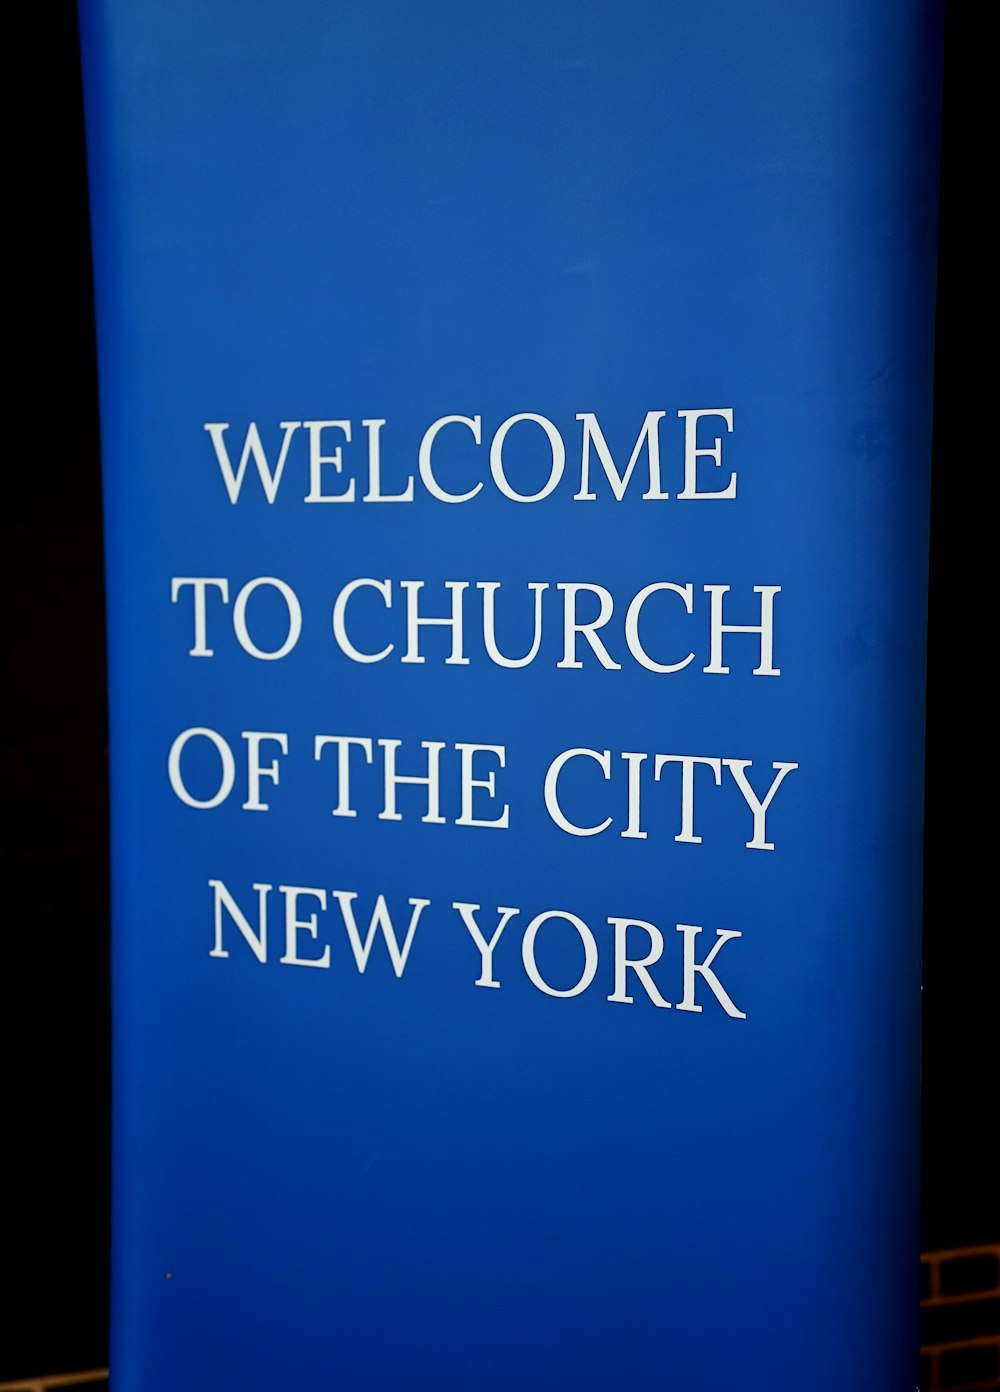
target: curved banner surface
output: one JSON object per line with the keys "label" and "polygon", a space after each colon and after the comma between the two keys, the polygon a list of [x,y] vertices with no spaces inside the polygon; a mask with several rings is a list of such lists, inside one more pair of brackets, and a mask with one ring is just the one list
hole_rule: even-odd
{"label": "curved banner surface", "polygon": [[916,1381],[916,1195],[923,682],[939,65],[938,10],[915,0],[506,4],[88,0],[82,9],[101,365],[111,663],[116,1101],[113,1373],[120,1392],[226,1389],[674,1389],[678,1392],[910,1392]]}

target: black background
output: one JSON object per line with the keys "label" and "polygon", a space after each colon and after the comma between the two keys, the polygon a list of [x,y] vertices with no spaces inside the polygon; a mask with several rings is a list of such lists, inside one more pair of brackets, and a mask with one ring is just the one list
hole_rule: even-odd
{"label": "black background", "polygon": [[[101,1366],[107,1361],[110,1055],[106,749],[98,412],[84,146],[75,6],[61,1],[35,9],[26,42],[8,49],[8,77],[23,63],[27,98],[11,118],[7,224],[18,244],[8,263],[8,302],[21,307],[7,328],[14,390],[7,409],[4,528],[6,688],[15,698],[3,724],[4,884],[14,884],[0,945],[2,1264],[8,1287],[0,1305],[0,1379]],[[926,795],[923,1242],[924,1250],[1000,1241],[995,1152],[986,1138],[995,1113],[998,1002],[996,911],[987,880],[997,858],[992,827],[995,790],[985,706],[993,695],[984,655],[995,651],[1000,617],[982,563],[996,546],[990,496],[995,463],[990,437],[993,348],[982,329],[994,320],[992,227],[982,212],[989,85],[976,76],[983,45],[969,10],[955,7],[948,14],[932,510]]]}

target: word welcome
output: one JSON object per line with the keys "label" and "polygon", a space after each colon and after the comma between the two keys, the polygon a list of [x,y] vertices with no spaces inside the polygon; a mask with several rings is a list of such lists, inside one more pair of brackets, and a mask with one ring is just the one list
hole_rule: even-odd
{"label": "word welcome", "polygon": [[[281,439],[272,465],[255,421],[248,423],[236,465],[227,444],[228,422],[205,422],[229,502],[238,504],[252,460],[266,502],[274,505],[291,459],[302,441],[301,461],[309,486],[302,500],[308,504],[413,504],[417,477],[425,494],[436,502],[453,505],[469,503],[483,492],[487,477],[498,495],[518,504],[540,503],[554,493],[566,474],[567,452],[563,434],[549,418],[530,411],[511,415],[494,428],[488,447],[488,465],[482,458],[484,435],[482,415],[446,415],[429,424],[417,445],[417,470],[396,481],[396,491],[388,491],[384,482],[381,437],[386,418],[363,419],[360,424],[368,439],[363,461],[348,451],[358,435],[350,418],[280,422]],[[645,455],[645,500],[666,501],[671,495],[662,487],[660,425],[667,412],[651,409],[644,418],[624,469],[618,467],[596,414],[582,411],[574,418],[581,423],[578,485],[573,501],[595,501],[593,456],[601,468],[613,499],[621,502]],[[722,464],[722,436],[716,435],[710,444],[699,444],[699,420],[722,422],[728,434],[733,430],[733,408],[683,409],[676,414],[683,421],[682,486],[676,497],[682,500],[735,499],[738,478],[734,469],[726,474]],[[706,487],[703,476],[709,467],[724,471],[718,488]],[[355,473],[364,471],[367,489],[359,498]],[[440,458],[442,442],[453,445],[443,466]],[[456,438],[465,446],[455,453]]]}

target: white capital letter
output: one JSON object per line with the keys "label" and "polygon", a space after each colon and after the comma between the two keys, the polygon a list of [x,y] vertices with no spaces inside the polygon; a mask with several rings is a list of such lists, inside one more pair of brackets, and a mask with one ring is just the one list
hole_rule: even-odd
{"label": "white capital letter", "polygon": [[742,934],[734,931],[717,929],[717,941],[702,963],[698,964],[695,959],[695,938],[704,930],[699,926],[677,924],[676,929],[684,935],[684,992],[682,1001],[676,1006],[678,1010],[700,1013],[703,1007],[695,1003],[696,977],[701,974],[728,1015],[734,1018],[745,1019],[746,1015],[736,1007],[715,973],[710,966],[720,950],[728,940],[741,938]]}
{"label": "white capital letter", "polygon": [[773,666],[773,614],[774,596],[782,590],[780,586],[754,585],[754,592],[761,596],[761,623],[757,625],[728,625],[723,622],[723,597],[731,588],[727,585],[706,585],[703,590],[711,595],[711,655],[709,665],[703,668],[703,672],[727,674],[731,669],[723,663],[723,634],[729,633],[759,634],[761,639],[760,650],[760,664],[752,671],[755,676],[780,676],[780,669]]}
{"label": "white capital letter", "polygon": [[[233,626],[239,643],[248,654],[260,660],[278,660],[287,655],[295,646],[301,633],[302,617],[300,605],[295,593],[287,583],[274,577],[257,577],[243,586],[236,598],[233,608]],[[288,616],[288,625],[285,639],[276,650],[264,650],[258,647],[249,636],[246,620],[246,608],[250,595],[262,585],[267,585],[278,591],[285,603]]]}
{"label": "white capital letter", "polygon": [[[597,944],[587,924],[575,915],[565,911],[547,911],[536,916],[529,924],[522,943],[522,959],[527,974],[534,985],[547,995],[562,998],[574,997],[588,988],[596,973],[598,962]],[[544,923],[554,919],[560,919],[569,924],[577,931],[584,946],[584,966],[580,977],[575,985],[565,990],[558,990],[545,981],[538,970],[535,958],[535,941],[539,930]]]}
{"label": "white capital letter", "polygon": [[639,635],[638,626],[642,609],[649,596],[658,591],[670,591],[681,597],[688,615],[693,612],[693,585],[689,583],[683,586],[668,582],[655,582],[645,587],[635,595],[628,608],[625,623],[625,634],[627,646],[635,659],[648,670],[664,674],[680,671],[692,661],[695,654],[691,652],[677,663],[665,664],[657,662],[648,655],[642,645]]}
{"label": "white capital letter", "polygon": [[256,423],[251,421],[247,431],[238,469],[234,472],[224,438],[225,433],[229,428],[229,423],[206,423],[203,428],[210,434],[217,459],[230,502],[235,505],[239,498],[249,459],[253,457],[266,499],[269,504],[274,503],[285,465],[290,443],[301,422],[280,422],[284,434],[277,465],[272,473],[263,448]]}
{"label": "white capital letter", "polygon": [[223,603],[229,604],[229,595],[228,582],[225,578],[193,577],[173,577],[171,584],[171,602],[176,603],[182,590],[189,585],[193,587],[194,629],[194,644],[188,655],[196,657],[208,657],[213,655],[214,650],[207,646],[206,589],[210,586],[219,589]]}
{"label": "white capital letter", "polygon": [[753,818],[753,835],[751,840],[746,843],[747,848],[774,850],[774,845],[766,840],[766,816],[767,810],[778,788],[787,774],[800,766],[796,763],[773,762],[771,767],[778,771],[763,800],[759,800],[744,772],[751,764],[751,760],[725,759],[721,761],[728,767],[752,812]]}
{"label": "white capital letter", "polygon": [[463,655],[463,596],[470,582],[444,581],[445,586],[451,593],[451,617],[422,617],[419,612],[419,593],[424,587],[424,581],[403,579],[400,583],[407,595],[407,650],[401,661],[405,663],[421,664],[426,661],[419,651],[419,632],[421,628],[438,626],[450,628],[452,637],[451,653],[445,660],[446,665],[468,665],[469,659]]}
{"label": "white capital letter", "polygon": [[353,502],[355,497],[355,481],[351,479],[345,492],[334,495],[324,494],[322,490],[322,466],[332,465],[337,474],[342,473],[342,448],[339,444],[330,455],[322,455],[322,432],[326,429],[335,429],[342,432],[347,443],[351,442],[351,422],[347,420],[318,420],[302,422],[309,433],[309,462],[310,490],[303,501],[307,503],[334,503]]}
{"label": "white capital letter", "polygon": [[616,500],[622,501],[644,445],[648,445],[649,471],[649,487],[643,495],[644,499],[660,500],[668,498],[669,494],[661,490],[660,475],[659,422],[665,415],[665,411],[649,411],[646,416],[624,474],[620,475],[596,415],[592,413],[580,413],[575,418],[583,423],[581,482],[580,490],[575,496],[575,500],[596,500],[596,494],[590,490],[589,474],[590,466],[590,446],[592,441]]}
{"label": "white capital letter", "polygon": [[612,823],[612,817],[608,816],[602,823],[589,827],[581,827],[569,821],[561,809],[558,796],[558,779],[563,768],[572,758],[583,757],[591,759],[599,765],[607,782],[611,777],[611,750],[597,751],[586,748],[575,748],[561,752],[551,763],[547,771],[544,784],[544,795],[545,805],[550,817],[559,828],[571,835],[582,837],[591,836],[604,832]]}
{"label": "white capital letter", "polygon": [[361,749],[368,764],[372,762],[372,743],[369,738],[326,735],[317,735],[314,739],[314,760],[320,761],[323,749],[329,744],[336,745],[338,752],[337,771],[338,801],[331,815],[343,817],[355,817],[358,813],[351,807],[350,796],[350,749],[357,746]]}
{"label": "white capital letter", "polygon": [[330,946],[326,945],[320,958],[306,958],[298,956],[298,933],[304,929],[315,940],[318,935],[318,919],[315,911],[302,920],[297,917],[299,896],[307,895],[318,900],[321,909],[325,911],[328,902],[325,889],[280,885],[279,889],[285,896],[286,950],[280,961],[285,964],[322,968],[330,968]]}
{"label": "white capital letter", "polygon": [[[490,467],[497,488],[503,495],[516,502],[533,503],[544,499],[555,489],[563,473],[565,462],[565,448],[561,437],[554,424],[545,417],[531,413],[520,413],[509,418],[501,424],[492,440],[490,454]],[[540,426],[548,439],[551,452],[551,463],[548,478],[540,490],[533,494],[525,495],[514,490],[509,483],[504,470],[503,445],[510,428],[517,423],[530,421]]]}
{"label": "white capital letter", "polygon": [[477,582],[477,588],[483,592],[483,614],[484,642],[488,656],[497,665],[511,669],[521,668],[530,664],[536,657],[542,640],[542,594],[549,587],[547,582],[528,582],[528,589],[534,592],[534,629],[531,647],[525,656],[516,659],[507,657],[500,652],[496,642],[495,597],[501,582]]}
{"label": "white capital letter", "polygon": [[423,436],[419,449],[418,462],[420,477],[427,491],[441,502],[456,504],[467,502],[479,493],[483,486],[481,481],[466,493],[460,494],[450,493],[440,487],[433,473],[431,457],[431,447],[438,433],[447,424],[463,424],[469,428],[477,445],[481,445],[481,415],[470,418],[458,415],[444,417],[432,423]]}
{"label": "white capital letter", "polygon": [[654,779],[658,782],[663,768],[667,763],[680,763],[682,768],[682,816],[680,833],[674,837],[675,841],[696,844],[701,844],[702,838],[694,834],[694,766],[701,763],[712,769],[717,787],[721,785],[721,762],[718,758],[697,756],[669,755],[656,755],[654,763]]}
{"label": "white capital letter", "polygon": [[260,782],[262,778],[267,778],[276,786],[279,780],[279,766],[276,759],[266,766],[260,764],[260,746],[263,741],[272,741],[278,744],[281,754],[288,755],[288,738],[286,734],[277,732],[242,731],[242,737],[247,741],[248,799],[243,805],[243,810],[268,810],[269,805],[260,800]]}
{"label": "white capital letter", "polygon": [[[615,1002],[633,1003],[633,997],[627,993],[627,974],[629,969],[633,970],[650,999],[658,1008],[670,1008],[670,1003],[662,997],[647,968],[661,958],[664,945],[663,933],[654,925],[645,921],[624,918],[610,917],[608,921],[615,929],[615,988],[607,1000]],[[646,956],[639,959],[630,959],[627,954],[627,936],[629,927],[643,929],[650,939],[650,949]]]}
{"label": "white capital letter", "polygon": [[379,739],[378,744],[383,749],[384,769],[384,806],[378,817],[384,820],[402,820],[402,815],[396,809],[396,789],[401,784],[425,786],[427,790],[427,812],[421,818],[422,822],[442,824],[447,820],[440,814],[440,752],[445,746],[444,742],[430,741],[420,741],[421,747],[427,751],[427,763],[428,771],[426,775],[400,775],[396,773],[396,752],[403,742],[398,739]]}
{"label": "white capital letter", "polygon": [[[584,637],[602,665],[609,670],[621,670],[621,665],[611,658],[601,639],[597,637],[596,630],[604,626],[612,616],[614,605],[612,594],[602,586],[584,583],[561,583],[556,587],[564,593],[564,656],[557,666],[561,668],[582,668],[583,664],[576,656],[576,639],[578,634]],[[599,613],[594,620],[583,623],[577,621],[577,595],[584,590],[599,596]]]}
{"label": "white capital letter", "polygon": [[473,816],[473,795],[476,788],[487,790],[490,800],[496,797],[496,774],[494,770],[488,772],[485,779],[473,777],[473,762],[477,753],[490,753],[495,755],[501,769],[505,768],[505,747],[457,742],[455,747],[461,754],[461,814],[456,820],[455,825],[505,828],[509,827],[509,805],[505,803],[500,817],[495,819],[478,819]]}
{"label": "white capital letter", "polygon": [[369,441],[369,488],[362,501],[381,503],[412,502],[414,497],[414,485],[412,476],[408,476],[405,491],[401,494],[394,495],[381,493],[380,462],[380,430],[387,422],[383,419],[364,419],[361,425],[368,431]]}
{"label": "white capital letter", "polygon": [[488,942],[480,931],[474,915],[481,908],[479,904],[455,902],[452,907],[457,910],[474,941],[481,955],[481,973],[475,984],[482,987],[500,988],[501,983],[493,977],[492,961],[494,951],[505,928],[510,919],[521,911],[516,908],[500,907],[498,925],[493,935]]}
{"label": "white capital letter", "polygon": [[725,489],[721,491],[699,491],[697,477],[698,459],[705,456],[712,458],[716,467],[721,466],[722,437],[716,437],[712,448],[697,447],[697,424],[702,417],[713,416],[721,418],[725,423],[729,432],[733,430],[733,412],[731,408],[723,409],[685,410],[678,411],[678,416],[685,420],[685,487],[678,495],[678,499],[731,499],[736,497],[737,478],[734,470]]}
{"label": "white capital letter", "polygon": [[380,651],[374,654],[361,651],[349,640],[346,629],[346,607],[348,601],[354,593],[363,588],[372,588],[381,595],[387,608],[391,608],[392,600],[392,582],[388,579],[382,581],[366,578],[359,578],[350,582],[341,589],[334,604],[332,621],[335,640],[342,651],[352,660],[359,663],[374,663],[384,660],[393,650],[393,644],[389,643]]}
{"label": "white capital letter", "polygon": [[[168,773],[171,787],[180,800],[189,806],[202,810],[212,809],[224,802],[232,789],[235,777],[235,760],[228,743],[216,731],[203,727],[192,727],[178,734],[171,747],[168,758]],[[221,762],[221,778],[216,794],[205,800],[199,800],[192,796],[187,789],[181,774],[180,762],[183,751],[190,739],[195,737],[207,738],[216,748]]]}
{"label": "white capital letter", "polygon": [[254,883],[252,887],[258,894],[258,928],[256,933],[221,880],[211,879],[207,883],[214,891],[215,941],[209,955],[216,958],[228,958],[229,952],[222,946],[222,908],[226,910],[259,962],[266,963],[266,921],[267,899],[272,885]]}
{"label": "white capital letter", "polygon": [[399,946],[383,894],[378,896],[365,940],[361,941],[353,909],[353,902],[357,897],[357,893],[336,890],[332,891],[339,904],[359,973],[365,973],[377,930],[381,930],[387,946],[395,974],[399,979],[403,974],[421,913],[430,904],[429,900],[409,898],[408,902],[412,910],[407,934],[403,946]]}

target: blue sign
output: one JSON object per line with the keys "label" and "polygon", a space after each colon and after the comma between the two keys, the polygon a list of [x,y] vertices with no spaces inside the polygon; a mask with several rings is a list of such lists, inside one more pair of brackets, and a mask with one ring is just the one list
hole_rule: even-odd
{"label": "blue sign", "polygon": [[675,1388],[677,1392],[910,1392],[915,1382],[920,806],[939,43],[937,7],[913,0],[504,6],[92,0],[83,9],[105,457],[114,826],[115,1210],[112,1370],[118,1390]]}

